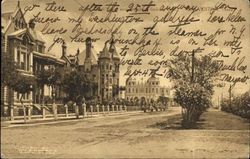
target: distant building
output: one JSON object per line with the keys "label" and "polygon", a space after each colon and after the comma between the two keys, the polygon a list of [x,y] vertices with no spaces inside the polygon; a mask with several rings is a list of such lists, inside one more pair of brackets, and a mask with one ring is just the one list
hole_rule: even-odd
{"label": "distant building", "polygon": [[161,96],[165,97],[172,98],[171,94],[170,90],[171,91],[169,87],[161,86],[160,84],[160,80],[154,76],[151,76],[148,80],[144,82],[143,80],[139,81],[136,80],[136,78],[131,78],[126,81],[126,91],[125,96],[126,100],[146,98],[144,99],[149,103],[152,98],[155,102]]}

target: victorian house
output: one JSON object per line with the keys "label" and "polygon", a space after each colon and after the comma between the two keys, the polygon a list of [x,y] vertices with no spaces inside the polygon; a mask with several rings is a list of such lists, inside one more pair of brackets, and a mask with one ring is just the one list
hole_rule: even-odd
{"label": "victorian house", "polygon": [[[60,66],[64,66],[66,62],[65,61],[45,52],[45,42],[42,38],[40,34],[36,31],[35,24],[32,19],[27,22],[25,18],[18,2],[16,9],[12,12],[1,12],[1,28],[2,26],[1,34],[2,32],[1,54],[6,54],[17,64],[18,70],[22,75],[27,76],[31,76],[35,77],[38,73],[38,72],[47,67],[48,68]],[[20,94],[6,87],[1,87],[1,106],[5,114],[9,114],[9,108],[18,107],[20,104],[19,100]],[[35,104],[41,103],[41,96],[45,89],[48,93],[50,88],[43,85],[37,84],[32,91],[24,95],[24,103]]]}
{"label": "victorian house", "polygon": [[[12,12],[2,12],[1,15],[2,39],[1,48],[2,49],[1,54],[6,54],[18,65],[18,70],[22,75],[36,78],[41,70],[58,67],[69,67],[76,68],[80,71],[84,71],[91,80],[97,83],[97,89],[87,92],[89,97],[97,96],[102,101],[113,100],[118,97],[119,93],[118,91],[119,87],[119,69],[120,59],[118,55],[113,37],[105,43],[103,50],[98,54],[94,48],[90,37],[86,38],[85,46],[83,51],[77,50],[75,55],[67,55],[67,46],[65,42],[62,45],[61,59],[55,56],[46,52],[45,45],[46,43],[43,39],[42,35],[36,29],[35,23],[32,19],[27,22],[25,18],[18,2],[16,9]],[[58,86],[53,93],[50,86],[38,83],[33,87],[33,91],[25,94],[23,101],[25,103],[39,108],[44,102],[43,96],[46,95],[50,97],[54,94],[56,99],[60,99],[64,97],[67,92],[64,93]],[[11,113],[18,116],[18,111],[13,111],[19,109],[21,105],[19,99],[21,95],[7,87],[1,87],[1,106],[4,114],[8,116]]]}

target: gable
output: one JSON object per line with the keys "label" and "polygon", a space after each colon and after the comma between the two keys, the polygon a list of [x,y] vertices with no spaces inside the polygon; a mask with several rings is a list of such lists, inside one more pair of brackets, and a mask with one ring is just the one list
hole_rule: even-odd
{"label": "gable", "polygon": [[35,42],[35,38],[30,33],[28,30],[29,29],[22,29],[17,31],[16,31],[8,35],[8,37],[12,38],[23,39],[25,36],[29,42],[34,43]]}
{"label": "gable", "polygon": [[5,18],[5,25],[7,26],[4,26],[4,32],[6,35],[16,31],[20,29],[22,29],[27,28],[27,24],[23,14],[20,8],[18,7],[17,7],[11,16],[7,16],[5,17],[4,15],[1,17]]}

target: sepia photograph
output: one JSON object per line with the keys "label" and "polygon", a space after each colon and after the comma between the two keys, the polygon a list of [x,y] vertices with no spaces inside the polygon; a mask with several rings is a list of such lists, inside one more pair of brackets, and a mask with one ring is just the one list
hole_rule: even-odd
{"label": "sepia photograph", "polygon": [[1,158],[6,159],[22,158],[26,159],[41,158],[59,159],[92,158],[149,158],[184,159],[202,158],[211,159],[250,159],[250,0],[143,0],[139,1],[127,0],[1,0]]}

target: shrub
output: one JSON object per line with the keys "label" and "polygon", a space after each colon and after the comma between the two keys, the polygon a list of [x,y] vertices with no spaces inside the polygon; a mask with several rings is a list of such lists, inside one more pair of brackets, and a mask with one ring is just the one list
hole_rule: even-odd
{"label": "shrub", "polygon": [[221,106],[221,110],[226,112],[234,114],[240,116],[244,118],[246,118],[250,119],[250,92],[247,92],[237,97],[230,101],[229,99],[225,100],[222,101]]}

